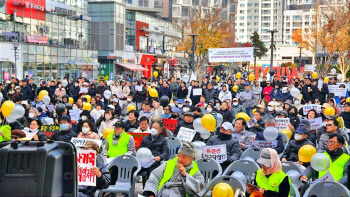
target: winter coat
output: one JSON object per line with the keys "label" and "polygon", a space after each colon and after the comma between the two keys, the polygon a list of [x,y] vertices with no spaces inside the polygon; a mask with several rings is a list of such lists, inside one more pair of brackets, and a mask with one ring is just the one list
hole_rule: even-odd
{"label": "winter coat", "polygon": [[287,161],[291,161],[294,162],[299,161],[298,153],[300,148],[305,145],[311,145],[315,147],[315,145],[310,141],[307,139],[303,139],[305,140],[298,141],[294,140],[290,140],[288,145],[285,150],[281,158],[285,158]]}
{"label": "winter coat", "polygon": [[[142,91],[136,91],[135,97],[134,98],[137,103],[141,103],[146,100],[147,96],[147,90],[144,86],[142,89]],[[140,110],[139,108],[138,110]]]}
{"label": "winter coat", "polygon": [[[188,123],[184,121],[178,121],[178,124],[174,131],[174,135],[172,136],[176,137],[181,127],[187,128],[190,129],[194,129],[193,124],[193,122],[189,123]],[[198,132],[196,132],[196,133],[192,141],[193,142],[198,141],[202,141],[204,140],[200,137],[200,133]]]}
{"label": "winter coat", "polygon": [[175,95],[176,91],[177,93],[178,86],[179,86],[177,82],[173,82],[175,83],[169,83],[169,86],[173,94]]}
{"label": "winter coat", "polygon": [[182,89],[180,86],[179,89],[177,91],[177,95],[178,99],[186,99],[186,98],[188,94],[188,90],[185,86],[185,89]]}
{"label": "winter coat", "polygon": [[70,127],[68,131],[63,131],[53,132],[55,133],[51,136],[50,140],[55,141],[71,141],[72,136],[73,137],[77,137],[77,134],[73,131],[71,127]]}
{"label": "winter coat", "polygon": [[149,135],[144,137],[143,138],[141,142],[140,148],[144,147],[149,149],[150,150],[151,150],[153,156],[156,157],[158,156],[162,159],[158,162],[155,163],[158,163],[160,166],[160,161],[168,160],[169,156],[169,148],[166,139],[160,135],[156,136]]}
{"label": "winter coat", "polygon": [[55,91],[54,95],[55,95],[56,100],[62,101],[63,96],[66,95],[66,90],[63,88],[59,89],[61,88],[57,88]]}
{"label": "winter coat", "polygon": [[160,93],[159,98],[161,98],[162,96],[166,96],[169,98],[169,102],[170,101],[172,97],[172,93],[171,89],[167,87],[168,88],[161,87],[160,89]]}
{"label": "winter coat", "polygon": [[329,94],[328,86],[325,84],[324,83],[322,87],[320,92],[319,89],[318,90],[317,85],[315,86],[313,86],[313,97],[319,99],[321,102],[322,103],[326,102],[326,95]]}
{"label": "winter coat", "polygon": [[284,99],[283,100],[283,102],[288,101],[286,100],[291,100],[293,103],[293,99],[294,97],[289,93],[291,92],[286,92],[288,93],[281,93],[280,98]]}
{"label": "winter coat", "polygon": [[279,89],[276,90],[275,88],[271,91],[270,96],[271,100],[275,99],[278,100],[276,99],[281,98],[282,91]]}
{"label": "winter coat", "polygon": [[30,85],[32,84],[28,84],[29,87],[31,91],[29,98],[32,102],[33,101],[35,97],[37,88],[37,85],[35,84]]}
{"label": "winter coat", "polygon": [[234,113],[233,115],[237,115],[238,113],[242,112],[246,113],[246,111],[244,107],[241,105],[240,104],[236,105],[237,106],[233,105],[231,107],[231,111],[235,112]]}
{"label": "winter coat", "polygon": [[98,131],[99,136],[102,137],[103,135],[104,130],[108,128],[114,128],[115,121],[116,122],[119,120],[117,119],[111,118],[113,119],[107,120],[102,121]]}
{"label": "winter coat", "polygon": [[208,102],[210,101],[208,100],[214,99],[214,96],[217,91],[216,90],[212,88],[213,89],[205,89],[204,91],[204,95],[207,103]]}
{"label": "winter coat", "polygon": [[[322,134],[319,139],[318,143],[318,147],[317,151],[322,153],[323,152],[328,148],[329,135],[332,133],[325,132],[327,133]],[[348,137],[347,138],[348,134],[344,132],[345,131],[339,128],[337,129],[339,130],[335,131],[343,136],[345,141],[347,141]],[[343,146],[344,150],[345,148],[345,143]]]}
{"label": "winter coat", "polygon": [[243,145],[242,150],[243,151],[247,149],[252,147],[253,146],[252,133],[247,131],[244,128],[243,130],[239,132],[233,131],[232,136],[238,139],[240,143],[244,144]]}
{"label": "winter coat", "polygon": [[265,99],[269,102],[271,101],[271,99],[270,95],[272,91],[274,88],[270,86],[268,86],[264,88],[263,91],[263,95]]}
{"label": "winter coat", "polygon": [[[255,95],[252,91],[244,91],[240,93],[240,95],[239,99],[241,103],[242,101],[242,105],[246,108],[253,108],[253,105],[255,101],[256,100]],[[250,97],[246,100],[244,100],[244,98],[248,98],[246,97]]]}
{"label": "winter coat", "polygon": [[224,91],[222,90],[219,94],[218,99],[222,102],[226,100],[228,100],[232,101],[232,95],[230,91],[228,90]]}
{"label": "winter coat", "polygon": [[50,90],[49,89],[46,85],[46,87],[42,87],[41,85],[41,87],[37,89],[36,95],[40,95],[38,94],[43,90],[45,90],[49,93]]}
{"label": "winter coat", "polygon": [[79,97],[80,88],[78,85],[77,88],[74,84],[70,89],[69,95],[74,99],[74,103],[75,102],[77,101]]}
{"label": "winter coat", "polygon": [[223,118],[223,122],[227,122],[232,123],[234,118],[232,113],[227,109],[226,110],[222,110],[220,109],[218,113],[219,113],[221,114]]}
{"label": "winter coat", "polygon": [[110,89],[112,94],[116,94],[117,96],[118,90],[118,85],[117,87],[114,83],[113,85],[110,85]]}
{"label": "winter coat", "polygon": [[97,90],[95,86],[95,88],[90,87],[87,94],[91,96],[91,97],[95,97],[96,95]]}
{"label": "winter coat", "polygon": [[264,131],[265,127],[265,123],[263,117],[261,120],[257,121],[257,124],[260,126],[256,127],[254,126],[250,128],[249,127],[249,131],[252,133],[257,134],[260,132]]}
{"label": "winter coat", "polygon": [[311,83],[310,85],[306,85],[306,83],[302,88],[301,94],[303,95],[303,99],[305,103],[307,103],[311,100],[314,100],[314,96],[313,93],[314,95],[313,91],[309,92],[308,89],[309,88],[311,88],[311,90],[313,89]]}
{"label": "winter coat", "polygon": [[[123,87],[121,86],[118,87],[117,91],[117,95],[118,99],[122,100],[126,100],[126,98],[130,93],[130,88],[128,86],[124,85]],[[119,94],[123,94],[124,96],[122,99]]]}
{"label": "winter coat", "polygon": [[102,96],[105,90],[107,90],[107,87],[105,86],[98,86],[96,92],[96,94],[100,94]]}
{"label": "winter coat", "polygon": [[21,92],[23,96],[23,100],[29,100],[30,98],[31,93],[31,89],[28,85],[24,86],[26,87],[20,86],[21,87],[21,91],[19,92]]}
{"label": "winter coat", "polygon": [[236,137],[232,137],[231,139],[227,140],[222,140],[217,136],[219,135],[215,135],[211,137],[210,137],[207,143],[207,146],[211,146],[218,145],[226,144],[227,158],[227,160],[230,162],[238,161],[242,153],[240,146],[239,141]]}

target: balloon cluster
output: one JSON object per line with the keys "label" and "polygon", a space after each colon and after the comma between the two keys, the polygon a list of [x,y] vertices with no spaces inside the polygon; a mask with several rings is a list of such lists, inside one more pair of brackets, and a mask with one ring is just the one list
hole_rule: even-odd
{"label": "balloon cluster", "polygon": [[18,119],[24,116],[25,112],[25,110],[23,106],[19,104],[16,104],[11,101],[6,101],[2,104],[1,108],[3,115],[6,119],[8,123],[12,123],[16,121],[16,119]]}
{"label": "balloon cluster", "polygon": [[196,131],[200,133],[201,138],[206,139],[208,139],[210,136],[210,132],[214,132],[215,130],[217,121],[216,120],[214,116],[210,114],[205,114],[202,118],[198,118],[193,121],[193,126]]}
{"label": "balloon cluster", "polygon": [[43,101],[44,104],[48,105],[50,103],[50,99],[49,94],[46,90],[42,90],[40,91],[38,96],[39,100]]}

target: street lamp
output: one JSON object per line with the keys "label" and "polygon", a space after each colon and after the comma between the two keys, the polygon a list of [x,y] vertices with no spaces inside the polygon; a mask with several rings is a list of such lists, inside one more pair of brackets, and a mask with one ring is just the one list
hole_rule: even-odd
{"label": "street lamp", "polygon": [[14,51],[15,61],[14,68],[15,72],[15,76],[18,77],[17,74],[17,67],[16,69],[17,63],[17,50],[19,46],[19,42],[17,40],[13,40],[12,44],[13,44]]}
{"label": "street lamp", "polygon": [[195,53],[195,37],[199,35],[197,34],[190,34],[188,35],[192,37],[192,55],[191,59],[192,63],[190,70],[190,71],[194,70],[194,66],[195,60],[194,61]]}
{"label": "street lamp", "polygon": [[256,73],[256,60],[257,54],[260,50],[260,48],[254,48],[254,76]]}
{"label": "street lamp", "polygon": [[300,46],[298,46],[299,50],[299,61],[298,68],[298,72],[300,72],[301,66],[301,57],[302,47]]}
{"label": "street lamp", "polygon": [[279,31],[275,30],[270,30],[266,32],[272,33],[271,34],[271,42],[270,49],[271,53],[270,66],[270,81],[272,81],[272,77],[273,77],[272,75],[274,74],[273,69],[273,58],[274,42],[274,33],[276,33]]}

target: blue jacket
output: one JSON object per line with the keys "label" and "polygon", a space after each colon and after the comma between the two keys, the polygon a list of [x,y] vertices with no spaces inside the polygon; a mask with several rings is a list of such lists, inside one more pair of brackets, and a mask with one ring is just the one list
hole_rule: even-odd
{"label": "blue jacket", "polygon": [[280,97],[278,97],[283,99],[283,103],[284,102],[289,99],[290,100],[293,102],[293,96],[289,93],[291,92],[286,92],[288,93],[281,93]]}
{"label": "blue jacket", "polygon": [[[277,146],[278,147],[272,148],[276,150],[278,154],[282,153],[284,150],[284,146],[282,136],[279,132],[276,141],[277,139]],[[259,140],[266,141],[266,140],[263,135],[263,131],[258,133],[257,134],[255,140]]]}
{"label": "blue jacket", "polygon": [[24,86],[26,87],[20,86],[21,87],[21,91],[19,92],[21,92],[23,96],[23,100],[29,100],[30,98],[31,93],[31,89],[28,85]]}
{"label": "blue jacket", "polygon": [[270,94],[271,100],[274,99],[278,100],[276,99],[281,98],[282,91],[279,89],[277,89],[276,95],[275,92],[275,87],[271,92]]}

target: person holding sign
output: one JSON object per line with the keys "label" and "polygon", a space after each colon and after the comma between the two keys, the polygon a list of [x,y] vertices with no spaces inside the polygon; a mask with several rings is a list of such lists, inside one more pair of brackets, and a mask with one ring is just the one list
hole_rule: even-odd
{"label": "person holding sign", "polygon": [[323,153],[329,158],[330,162],[330,167],[325,171],[318,172],[314,169],[313,169],[311,165],[306,168],[301,174],[300,180],[305,181],[312,177],[317,176],[318,174],[318,178],[320,178],[324,175],[325,175],[329,170],[332,175],[335,181],[336,181],[346,186],[348,185],[348,167],[350,164],[349,158],[350,158],[348,154],[344,153],[343,149],[341,148],[344,146],[345,142],[343,136],[337,133],[331,133],[333,134],[329,135],[329,139],[326,151]]}
{"label": "person holding sign", "polygon": [[[284,146],[282,136],[279,132],[276,139],[277,141],[277,146],[272,149],[275,149],[278,153],[282,153],[284,150]],[[272,117],[268,116],[265,121],[265,128],[270,127],[275,127],[276,125],[276,120]],[[263,135],[264,131],[261,131],[256,135],[255,140],[267,141]]]}
{"label": "person holding sign", "polygon": [[27,137],[32,136],[29,139],[37,141],[47,141],[47,136],[39,130],[41,129],[42,124],[40,120],[31,120],[30,123],[29,131],[27,132],[25,131]]}
{"label": "person holding sign", "polygon": [[287,175],[282,171],[282,165],[279,159],[278,153],[273,149],[269,148],[265,148],[260,152],[260,157],[256,162],[261,165],[262,169],[258,170],[254,181],[258,187],[254,187],[250,184],[247,184],[246,192],[246,196],[272,197],[276,196],[281,197],[288,197],[291,185],[291,181]]}
{"label": "person holding sign", "polygon": [[344,112],[341,113],[340,116],[341,117],[343,118],[345,126],[348,129],[350,129],[350,102],[348,102],[344,104]]}
{"label": "person holding sign", "polygon": [[240,144],[238,139],[237,138],[232,136],[232,133],[234,129],[231,123],[227,122],[225,122],[221,125],[219,133],[220,134],[212,136],[208,141],[206,146],[210,146],[226,144],[227,156],[227,160],[222,163],[221,164],[223,170],[224,170],[233,162],[240,159],[241,153],[242,153]]}
{"label": "person holding sign", "polygon": [[129,155],[135,155],[136,153],[135,142],[133,136],[130,135],[124,131],[125,129],[125,125],[123,121],[118,120],[114,125],[114,133],[109,134],[107,138],[106,149],[108,157],[111,158],[126,154]]}
{"label": "person holding sign", "polygon": [[189,195],[196,196],[204,187],[204,178],[200,171],[199,171],[197,163],[194,160],[195,154],[195,150],[191,142],[184,142],[182,146],[178,152],[178,156],[173,159],[163,163],[151,173],[150,177],[147,181],[142,195],[147,197],[164,196],[177,196],[185,197]]}
{"label": "person holding sign", "polygon": [[[179,121],[176,128],[175,128],[173,137],[177,137],[177,136],[181,127],[187,128],[190,129],[194,129],[193,124],[194,116],[192,112],[186,112],[185,114],[184,112],[184,116],[183,120],[185,121]],[[200,133],[198,132],[197,131],[194,137],[193,136],[192,142],[197,141],[202,141],[204,140],[200,137]]]}
{"label": "person holding sign", "polygon": [[[96,190],[107,189],[111,183],[111,179],[109,170],[105,164],[98,161],[96,161],[96,167],[92,167],[91,172],[94,175],[96,175],[96,186],[85,186],[79,185],[79,197],[93,197],[96,191]],[[81,147],[84,150],[92,150],[96,151],[96,155],[99,151],[99,147],[98,144],[92,141],[88,141],[85,145]]]}

